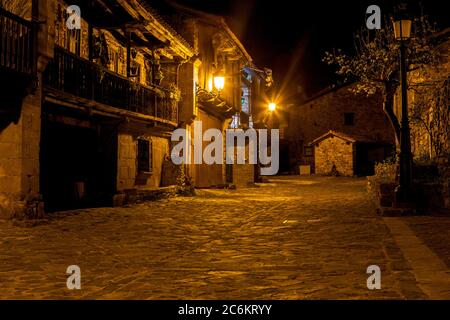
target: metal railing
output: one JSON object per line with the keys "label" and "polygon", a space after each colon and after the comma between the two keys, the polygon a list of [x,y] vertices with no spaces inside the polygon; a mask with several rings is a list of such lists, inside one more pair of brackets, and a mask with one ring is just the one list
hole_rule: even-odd
{"label": "metal railing", "polygon": [[152,116],[173,122],[177,122],[177,118],[178,106],[177,102],[170,98],[168,90],[160,87],[153,88],[136,83],[105,68],[97,64],[82,58],[60,47],[55,47],[55,52],[54,59],[50,61],[44,74],[44,85],[50,88],[79,97],[91,100],[117,108]]}
{"label": "metal railing", "polygon": [[33,23],[11,13],[0,7],[0,68],[6,69],[10,71],[18,72],[26,74],[32,74],[35,70],[36,65],[35,60],[35,48],[33,27]]}

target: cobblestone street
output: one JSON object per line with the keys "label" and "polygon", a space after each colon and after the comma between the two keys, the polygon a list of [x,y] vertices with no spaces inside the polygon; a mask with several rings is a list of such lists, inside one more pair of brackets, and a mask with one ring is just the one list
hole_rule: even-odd
{"label": "cobblestone street", "polygon": [[[126,208],[87,209],[51,215],[44,223],[32,227],[4,222],[0,223],[0,297],[22,299],[38,298],[127,299],[382,299],[428,298],[417,285],[410,266],[381,218],[377,216],[367,197],[365,179],[316,177],[278,177],[256,188],[232,190],[199,190],[197,197],[181,197],[146,203]],[[367,267],[374,264],[380,266],[382,273],[382,289],[371,291],[366,288]],[[66,285],[66,267],[77,264],[81,269],[81,290],[67,290]]]}

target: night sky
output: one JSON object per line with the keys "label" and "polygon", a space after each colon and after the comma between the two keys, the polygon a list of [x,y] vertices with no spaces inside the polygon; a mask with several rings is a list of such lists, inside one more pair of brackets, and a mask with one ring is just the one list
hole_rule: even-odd
{"label": "night sky", "polygon": [[[326,87],[334,82],[332,70],[321,62],[324,52],[333,48],[341,48],[350,52],[353,48],[353,35],[356,30],[365,25],[366,9],[371,3],[379,5],[383,14],[391,12],[394,5],[394,0],[361,0],[345,1],[317,0],[306,3],[306,1],[280,0],[273,1],[263,0],[178,0],[177,2],[194,8],[224,16],[231,28],[240,38],[259,67],[266,66],[273,69],[277,90],[282,92],[284,97],[291,96],[301,85],[308,97]],[[432,0],[422,2],[425,12],[430,15],[432,21],[436,21],[441,28],[449,27],[450,13],[445,7],[445,1]],[[419,7],[416,1],[402,1],[409,3],[409,7],[417,11]]]}

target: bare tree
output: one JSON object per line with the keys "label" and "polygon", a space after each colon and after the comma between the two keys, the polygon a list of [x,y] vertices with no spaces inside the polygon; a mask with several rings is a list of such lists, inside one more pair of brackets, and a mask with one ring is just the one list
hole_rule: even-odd
{"label": "bare tree", "polygon": [[[413,83],[410,87],[414,96],[411,106],[411,112],[410,116],[412,126],[416,128],[420,135],[421,130],[425,132],[429,139],[429,148],[427,158],[431,160],[440,158],[448,155],[450,148],[450,97],[450,78],[442,79],[437,78],[433,80],[429,79],[419,83]],[[419,156],[423,156],[425,152],[418,152]]]}
{"label": "bare tree", "polygon": [[[323,61],[330,65],[337,66],[336,73],[344,78],[344,82],[357,81],[354,91],[356,93],[365,93],[369,96],[378,92],[383,95],[383,108],[391,123],[398,142],[400,135],[400,123],[394,112],[394,99],[396,91],[400,84],[399,79],[400,70],[399,55],[399,43],[395,39],[392,23],[386,17],[383,29],[375,30],[362,29],[354,36],[355,53],[352,57],[339,50],[331,52],[326,52]],[[438,55],[435,49],[433,34],[436,30],[425,15],[414,19],[412,34],[407,46],[407,63],[408,71],[417,70],[426,66],[436,64]]]}

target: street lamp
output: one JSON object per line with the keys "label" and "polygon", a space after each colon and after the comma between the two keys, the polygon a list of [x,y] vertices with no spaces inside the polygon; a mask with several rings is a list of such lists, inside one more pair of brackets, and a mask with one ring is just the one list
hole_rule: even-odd
{"label": "street lamp", "polygon": [[412,178],[412,160],[409,123],[408,114],[407,87],[406,47],[406,43],[409,39],[411,34],[411,27],[412,23],[410,19],[393,19],[394,35],[396,40],[400,42],[400,61],[401,83],[401,120],[400,143],[400,152],[399,159],[400,165],[399,180],[399,184],[395,190],[395,204],[408,204],[411,202]]}
{"label": "street lamp", "polygon": [[214,85],[215,87],[219,92],[224,89],[225,81],[225,77],[221,76],[215,76],[214,79]]}

